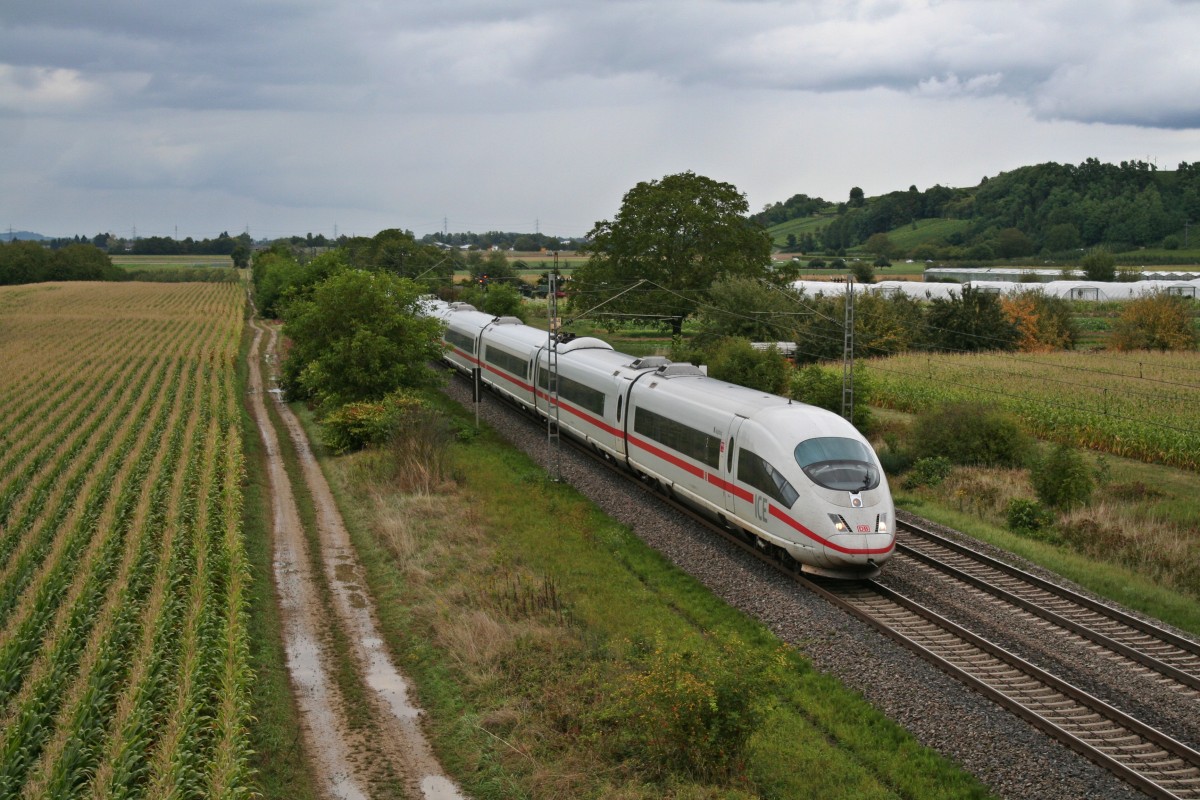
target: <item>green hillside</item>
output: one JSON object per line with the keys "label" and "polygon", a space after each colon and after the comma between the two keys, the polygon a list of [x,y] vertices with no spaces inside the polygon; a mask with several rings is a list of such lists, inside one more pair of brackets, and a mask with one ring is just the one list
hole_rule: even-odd
{"label": "green hillside", "polygon": [[[1078,165],[1045,164],[1023,167],[988,178],[975,187],[953,188],[936,185],[923,191],[915,187],[868,198],[855,190],[849,202],[834,205],[802,195],[769,206],[751,219],[765,225],[776,247],[823,255],[862,253],[872,236],[887,235],[884,244],[892,256],[980,263],[1019,263],[1031,261],[1073,262],[1094,249],[1111,252],[1121,264],[1160,265],[1195,264],[1200,261],[1200,231],[1192,231],[1193,221],[1200,220],[1200,162],[1180,164],[1176,170],[1162,171],[1147,162],[1122,162],[1116,165],[1088,159]],[[880,239],[868,249],[879,252]]]}
{"label": "green hillside", "polygon": [[939,244],[954,238],[955,234],[965,236],[970,226],[970,220],[946,219],[922,219],[910,224],[900,226],[886,233],[893,245],[904,250],[910,250],[922,244]]}
{"label": "green hillside", "polygon": [[788,236],[792,235],[798,240],[806,234],[818,236],[821,228],[828,225],[832,220],[836,219],[836,213],[825,213],[817,215],[793,219],[773,226],[767,229],[776,247],[784,248],[789,246]]}

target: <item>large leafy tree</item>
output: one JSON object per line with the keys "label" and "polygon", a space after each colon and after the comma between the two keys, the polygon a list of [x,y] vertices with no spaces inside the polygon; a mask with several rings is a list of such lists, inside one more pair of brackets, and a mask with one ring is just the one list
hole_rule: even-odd
{"label": "large leafy tree", "polygon": [[443,251],[433,245],[417,243],[411,232],[394,229],[386,229],[369,238],[357,237],[348,240],[343,247],[347,263],[353,267],[370,270],[385,270],[399,276],[421,281],[430,287],[439,283],[449,283],[458,263],[457,250]]}
{"label": "large leafy tree", "polygon": [[964,286],[960,294],[953,294],[948,298],[933,298],[926,312],[926,345],[936,349],[971,352],[994,350],[1014,350],[1020,335],[1016,324],[1004,314],[998,295]]}
{"label": "large leafy tree", "polygon": [[[571,308],[578,312],[607,302],[605,311],[647,318],[667,318],[676,336],[681,332],[683,321],[695,312],[707,291],[717,279],[728,276],[765,277],[768,272],[771,242],[763,227],[748,220],[746,199],[734,186],[688,172],[638,184],[626,194],[614,220],[599,220],[588,234],[589,260],[574,273]],[[635,290],[625,292],[641,278],[647,281]]]}
{"label": "large leafy tree", "polygon": [[325,413],[351,401],[378,399],[397,389],[433,385],[439,377],[428,365],[440,354],[440,321],[417,313],[421,289],[416,283],[384,271],[344,269],[315,286],[311,293],[286,304],[284,332],[293,343],[284,366],[287,389],[293,396],[311,397]]}
{"label": "large leafy tree", "polygon": [[791,341],[797,338],[798,321],[808,312],[801,304],[799,296],[791,290],[774,286],[762,281],[742,277],[730,276],[717,279],[710,288],[707,302],[697,315],[701,328],[699,338],[702,342],[729,337],[739,337],[755,341]]}

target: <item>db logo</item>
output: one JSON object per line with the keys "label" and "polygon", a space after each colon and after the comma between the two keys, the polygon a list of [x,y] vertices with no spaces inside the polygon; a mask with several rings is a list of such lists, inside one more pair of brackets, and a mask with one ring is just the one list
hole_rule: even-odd
{"label": "db logo", "polygon": [[866,524],[859,524],[857,527],[857,531],[861,533],[870,533],[870,526]]}

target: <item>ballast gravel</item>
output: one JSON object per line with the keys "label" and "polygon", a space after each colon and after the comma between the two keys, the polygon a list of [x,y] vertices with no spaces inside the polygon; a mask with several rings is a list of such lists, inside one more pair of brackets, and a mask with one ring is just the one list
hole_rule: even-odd
{"label": "ballast gravel", "polygon": [[[486,394],[479,406],[479,418],[561,480],[567,482],[730,605],[761,621],[784,641],[797,647],[817,669],[836,677],[906,729],[923,744],[954,760],[1005,800],[1051,799],[1078,800],[1140,798],[1144,795],[865,625],[713,535],[691,520],[565,445],[548,447],[545,425]],[[900,564],[895,559],[883,567],[886,580],[905,592],[919,586],[927,596],[941,590],[911,562]],[[472,407],[472,389],[464,380],[453,378],[446,393],[465,406]],[[944,601],[952,607],[955,596],[951,590]]]}

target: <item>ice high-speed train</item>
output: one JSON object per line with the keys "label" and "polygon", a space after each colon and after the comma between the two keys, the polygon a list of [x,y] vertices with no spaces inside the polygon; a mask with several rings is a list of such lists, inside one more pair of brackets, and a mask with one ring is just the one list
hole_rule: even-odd
{"label": "ice high-speed train", "polygon": [[894,551],[895,511],[885,475],[871,446],[849,422],[826,410],[707,377],[699,367],[658,357],[634,358],[593,337],[551,339],[546,332],[527,326],[516,317],[494,317],[466,304],[432,302],[427,312],[444,321],[445,360],[468,376],[479,368],[481,384],[544,418],[557,402],[560,429],[763,547],[779,549],[812,573],[851,578],[873,576]]}

